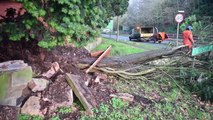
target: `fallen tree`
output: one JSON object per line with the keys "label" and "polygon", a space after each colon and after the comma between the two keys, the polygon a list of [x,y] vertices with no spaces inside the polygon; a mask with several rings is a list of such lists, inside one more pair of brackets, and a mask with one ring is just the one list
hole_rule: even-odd
{"label": "fallen tree", "polygon": [[[142,63],[147,61],[152,60],[159,58],[163,56],[167,56],[173,54],[182,48],[187,47],[184,45],[179,46],[174,48],[169,48],[156,50],[140,53],[134,54],[118,57],[107,58],[103,58],[97,66],[102,67],[117,67],[131,64],[135,64]],[[88,67],[89,65],[93,64],[96,60],[96,58],[87,58],[85,59],[81,59],[78,64],[80,68]]]}

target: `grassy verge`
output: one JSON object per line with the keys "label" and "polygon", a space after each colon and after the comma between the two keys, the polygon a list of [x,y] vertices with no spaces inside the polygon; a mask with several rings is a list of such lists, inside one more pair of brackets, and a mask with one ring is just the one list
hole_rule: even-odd
{"label": "grassy verge", "polygon": [[[134,81],[118,81],[118,83],[113,87],[115,88],[120,92],[127,92],[147,99],[152,101],[152,103],[150,104],[146,104],[142,101],[138,102],[137,104],[142,111],[141,112],[143,119],[147,118],[152,120],[157,119],[163,119],[161,120],[170,119],[174,119],[178,120],[191,119],[206,120],[210,120],[212,116],[210,112],[205,111],[199,103],[196,98],[193,98],[192,94],[188,91],[187,90],[184,92],[177,86],[175,82],[170,80],[169,78],[163,77],[156,80],[153,80],[156,84],[151,83],[147,81],[136,80]],[[182,83],[177,83],[180,84]]]}
{"label": "grassy verge", "polygon": [[138,53],[146,51],[145,49],[140,48],[129,45],[115,41],[111,39],[109,39],[103,38],[103,42],[92,51],[103,50],[104,50],[109,46],[111,45],[112,47],[110,54],[110,56],[119,56],[131,54]]}
{"label": "grassy verge", "polygon": [[[143,42],[138,42],[128,41],[124,41],[125,43],[130,45],[135,46],[142,48],[146,51],[158,49],[162,48],[159,46],[161,45],[157,46],[155,45],[160,43],[151,44]],[[150,43],[152,43],[151,41]],[[145,44],[142,44],[143,43]]]}
{"label": "grassy verge", "polygon": [[[116,84],[111,85],[119,92],[129,93],[135,96],[135,101],[129,104],[116,99],[112,99],[108,104],[102,104],[99,108],[94,110],[95,114],[94,117],[82,116],[81,120],[94,120],[92,119],[101,120],[109,119],[114,120],[114,119],[119,120],[173,120],[171,119],[178,120],[210,120],[213,116],[210,112],[205,109],[195,97],[185,88],[181,88],[183,83],[180,80],[179,82],[171,80],[172,79],[165,76],[162,76],[157,79],[153,79],[152,81],[148,80],[125,80],[117,78]],[[177,86],[178,83],[180,86]],[[184,91],[181,90],[184,89]]]}

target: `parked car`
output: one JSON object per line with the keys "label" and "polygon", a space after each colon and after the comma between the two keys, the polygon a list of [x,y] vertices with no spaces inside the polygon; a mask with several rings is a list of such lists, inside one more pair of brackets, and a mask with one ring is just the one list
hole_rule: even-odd
{"label": "parked car", "polygon": [[102,28],[102,33],[107,34],[108,32],[109,34],[111,30],[107,28],[103,29]]}

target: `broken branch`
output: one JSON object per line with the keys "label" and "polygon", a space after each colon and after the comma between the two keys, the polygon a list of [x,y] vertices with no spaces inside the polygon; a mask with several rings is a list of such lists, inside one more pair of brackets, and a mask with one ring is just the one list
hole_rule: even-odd
{"label": "broken branch", "polygon": [[95,67],[101,60],[106,54],[108,54],[111,48],[111,46],[109,46],[99,58],[86,70],[86,73],[89,73],[91,69]]}

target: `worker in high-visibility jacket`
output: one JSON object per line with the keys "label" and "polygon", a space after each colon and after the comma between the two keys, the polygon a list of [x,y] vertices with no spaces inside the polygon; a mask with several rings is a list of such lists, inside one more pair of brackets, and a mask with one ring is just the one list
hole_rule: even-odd
{"label": "worker in high-visibility jacket", "polygon": [[186,28],[187,29],[183,31],[183,45],[187,45],[189,50],[190,53],[192,49],[192,47],[194,43],[193,35],[191,29],[192,31],[192,27],[190,26],[189,26]]}

